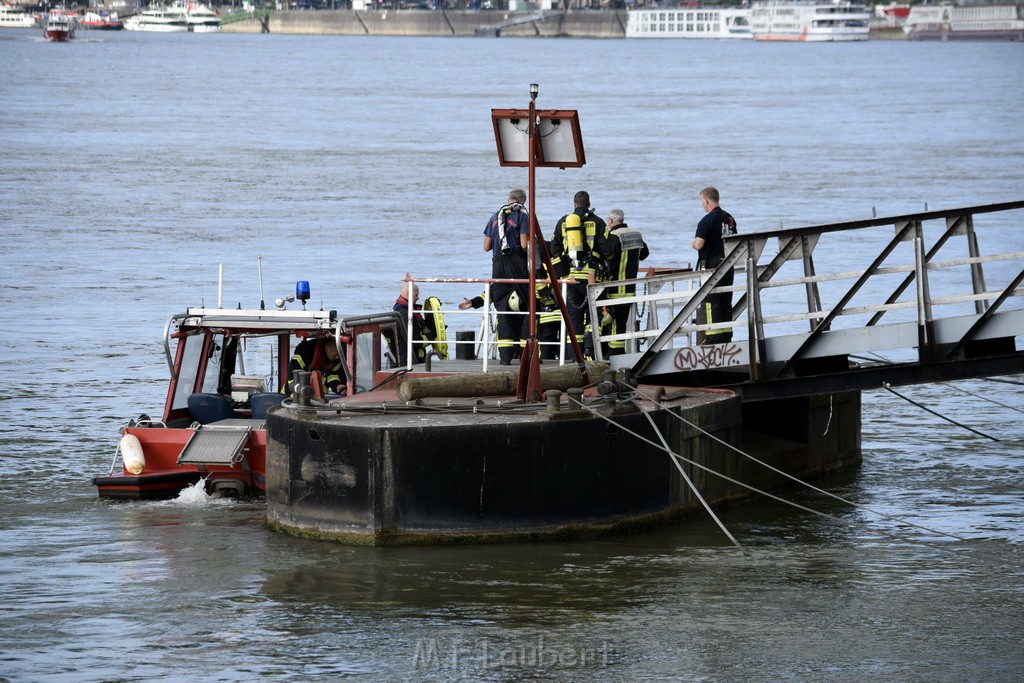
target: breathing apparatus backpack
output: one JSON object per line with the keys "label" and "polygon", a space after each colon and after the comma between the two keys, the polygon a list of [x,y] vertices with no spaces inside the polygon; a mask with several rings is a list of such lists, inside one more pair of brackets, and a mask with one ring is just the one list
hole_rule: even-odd
{"label": "breathing apparatus backpack", "polygon": [[588,256],[589,248],[586,242],[581,221],[580,216],[574,212],[567,215],[563,223],[565,239],[565,251],[571,262],[573,268],[579,268],[583,262],[585,262]]}
{"label": "breathing apparatus backpack", "polygon": [[525,207],[518,203],[506,204],[497,212],[498,218],[497,232],[498,242],[498,250],[503,254],[510,254],[522,252],[521,247],[517,240],[513,241],[509,240],[509,217],[514,213],[518,211],[525,211]]}

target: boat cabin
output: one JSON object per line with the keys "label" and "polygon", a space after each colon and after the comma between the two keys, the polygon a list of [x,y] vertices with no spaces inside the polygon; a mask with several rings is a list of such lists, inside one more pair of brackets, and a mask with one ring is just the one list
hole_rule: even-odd
{"label": "boat cabin", "polygon": [[[164,408],[158,421],[144,414],[125,425],[108,474],[93,479],[101,498],[128,499],[169,498],[202,480],[208,493],[236,496],[261,495],[265,492],[266,420],[268,410],[288,399],[289,365],[297,345],[311,339],[316,345],[313,364],[333,345],[341,361],[342,389],[335,395],[328,394],[319,373],[313,367],[310,382],[315,398],[325,400],[372,390],[380,371],[403,366],[402,350],[406,348],[406,324],[397,312],[340,318],[335,311],[291,311],[281,308],[274,310],[191,308],[167,320],[164,333],[164,351],[170,374]],[[114,471],[120,457],[121,472]]]}
{"label": "boat cabin", "polygon": [[[290,378],[289,365],[296,346],[306,340],[319,340],[318,356],[331,344],[337,350],[342,362],[344,391],[334,395],[353,395],[373,388],[376,371],[401,366],[401,350],[405,348],[405,325],[400,315],[394,312],[339,318],[335,311],[281,311],[190,308],[185,313],[174,316],[167,322],[164,348],[171,376],[162,419],[168,427],[210,422],[219,415],[259,418],[265,417],[266,408],[285,399],[284,387]],[[313,381],[315,398],[332,398],[321,382]],[[209,414],[212,405],[224,406]]]}

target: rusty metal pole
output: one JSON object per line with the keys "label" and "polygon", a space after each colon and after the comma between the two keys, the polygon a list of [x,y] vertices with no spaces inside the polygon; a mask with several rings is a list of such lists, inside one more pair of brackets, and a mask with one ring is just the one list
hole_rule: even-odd
{"label": "rusty metal pole", "polygon": [[529,175],[528,184],[528,195],[530,231],[528,237],[528,268],[529,272],[528,297],[528,335],[523,349],[517,386],[517,397],[523,400],[534,401],[541,401],[540,361],[537,334],[536,305],[536,270],[534,266],[537,245],[535,235],[539,231],[535,226],[535,194],[536,184],[535,180],[537,149],[539,144],[536,108],[536,98],[539,91],[538,84],[532,83],[530,89],[528,136],[529,141],[528,162]]}

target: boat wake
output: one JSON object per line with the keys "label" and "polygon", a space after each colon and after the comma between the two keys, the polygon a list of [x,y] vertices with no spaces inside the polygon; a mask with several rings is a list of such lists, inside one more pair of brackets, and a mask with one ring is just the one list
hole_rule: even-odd
{"label": "boat wake", "polygon": [[205,477],[194,484],[183,489],[176,498],[172,502],[179,505],[194,506],[204,506],[208,505],[212,502],[222,500],[221,497],[212,496],[205,491]]}

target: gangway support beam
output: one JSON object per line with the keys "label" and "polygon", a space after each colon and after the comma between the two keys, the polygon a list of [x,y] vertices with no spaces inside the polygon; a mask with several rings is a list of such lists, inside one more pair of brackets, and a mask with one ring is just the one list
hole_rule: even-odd
{"label": "gangway support beam", "polygon": [[792,378],[783,378],[733,384],[719,383],[711,386],[735,391],[745,402],[824,394],[855,390],[877,390],[888,384],[895,387],[1024,373],[1024,354],[1017,353],[921,365],[917,363],[871,366],[840,373],[810,375]]}
{"label": "gangway support beam", "polygon": [[1024,270],[1021,270],[1018,274],[987,309],[980,315],[978,319],[968,330],[959,341],[946,355],[946,359],[955,360],[961,357],[967,343],[975,339],[999,308],[1024,280]]}

